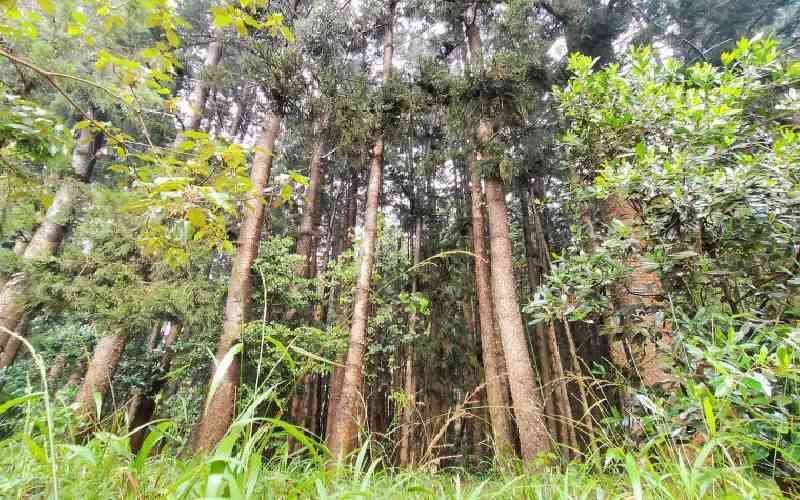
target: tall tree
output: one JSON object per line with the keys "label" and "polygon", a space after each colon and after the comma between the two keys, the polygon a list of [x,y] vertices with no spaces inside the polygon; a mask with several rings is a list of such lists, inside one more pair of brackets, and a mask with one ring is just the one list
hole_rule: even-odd
{"label": "tall tree", "polygon": [[[509,379],[512,401],[518,428],[523,460],[532,461],[542,452],[550,449],[541,396],[534,383],[534,375],[515,287],[512,252],[505,195],[505,186],[501,178],[494,174],[485,179],[485,189],[491,253],[491,287],[497,325],[502,342]],[[470,54],[470,67],[473,72],[482,73],[484,55],[477,12],[474,7],[465,17],[467,21],[465,26]],[[480,117],[475,127],[474,136],[478,152],[475,160],[481,161],[481,150],[489,146],[494,134],[494,126],[488,117]]]}
{"label": "tall tree", "polygon": [[[363,379],[364,357],[366,352],[370,289],[375,257],[384,153],[384,132],[381,128],[372,147],[365,215],[365,224],[360,256],[360,262],[353,308],[353,316],[341,392],[335,415],[335,422],[329,427],[331,431],[326,438],[326,443],[336,461],[342,461],[352,449],[355,443],[357,427],[356,415]],[[383,21],[384,38],[383,43],[383,85],[387,86],[392,76],[392,69],[394,46],[393,36],[395,16],[396,0],[388,0]]]}
{"label": "tall tree", "polygon": [[229,364],[222,364],[225,358],[239,342],[243,325],[247,320],[251,301],[252,279],[251,267],[257,256],[264,221],[265,207],[262,196],[270,177],[276,143],[284,115],[279,100],[265,116],[263,129],[256,146],[256,153],[252,162],[250,180],[252,187],[252,196],[247,200],[245,214],[239,231],[227,294],[223,332],[218,341],[215,357],[215,368],[212,372],[209,389],[215,388],[214,393],[209,393],[203,413],[195,429],[192,447],[197,450],[211,450],[226,433],[234,417],[240,374],[240,357],[235,353]]}

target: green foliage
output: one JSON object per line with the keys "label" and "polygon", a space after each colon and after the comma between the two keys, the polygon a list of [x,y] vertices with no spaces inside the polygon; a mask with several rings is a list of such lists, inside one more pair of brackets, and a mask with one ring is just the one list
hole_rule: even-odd
{"label": "green foliage", "polygon": [[[27,425],[15,436],[0,441],[0,493],[13,498],[46,498],[50,462],[56,459],[59,488],[63,498],[139,496],[149,498],[306,498],[337,498],[358,496],[374,498],[445,498],[457,500],[483,498],[646,498],[651,499],[754,498],[783,498],[774,483],[728,462],[707,464],[703,461],[714,449],[724,456],[725,448],[719,443],[707,443],[693,462],[666,456],[654,461],[651,456],[612,449],[603,457],[586,464],[572,464],[562,470],[548,469],[535,475],[514,469],[498,470],[479,476],[455,470],[433,475],[425,471],[400,471],[385,467],[386,458],[369,442],[355,452],[352,465],[334,468],[324,465],[325,450],[318,444],[305,438],[283,420],[254,418],[253,410],[259,405],[257,399],[233,425],[216,450],[206,456],[178,459],[171,457],[179,450],[169,421],[149,427],[148,446],[137,454],[131,452],[127,438],[111,429],[95,433],[93,437],[78,445],[59,439],[54,457],[43,454],[43,438],[36,400],[25,400]],[[306,456],[290,458],[286,440],[289,435],[299,439]],[[58,429],[70,428],[70,414],[60,409],[56,423]],[[153,456],[148,457],[146,451],[159,441],[161,446]],[[271,392],[269,388],[261,394],[261,401],[269,399]]]}
{"label": "green foliage", "polygon": [[637,258],[643,270],[657,272],[666,293],[663,298],[672,329],[673,361],[677,384],[666,394],[639,395],[649,437],[685,439],[694,434],[731,436],[738,453],[781,477],[795,477],[800,467],[795,451],[799,408],[790,396],[797,387],[797,318],[792,315],[798,300],[796,241],[800,235],[800,173],[797,162],[800,138],[790,120],[798,111],[794,97],[798,82],[797,63],[781,54],[773,40],[741,40],[733,52],[722,56],[727,66],[719,69],[703,62],[686,68],[671,59],[659,64],[650,49],[634,49],[622,64],[594,72],[591,59],[575,54],[569,60],[574,76],[563,90],[554,90],[571,125],[562,140],[574,171],[572,188],[578,195],[579,205],[616,196],[631,202],[643,223],[631,227],[612,220],[595,242],[579,238],[564,254],[530,308],[543,318],[565,314],[575,320],[602,316],[608,289],[625,276],[624,262]]}

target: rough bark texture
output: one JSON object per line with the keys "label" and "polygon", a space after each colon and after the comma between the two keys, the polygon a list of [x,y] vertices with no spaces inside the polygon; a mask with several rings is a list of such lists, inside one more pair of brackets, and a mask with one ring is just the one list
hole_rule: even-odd
{"label": "rough bark texture", "polygon": [[105,396],[127,341],[127,336],[123,334],[113,334],[101,337],[95,347],[92,358],[88,365],[84,379],[77,393],[75,401],[76,414],[80,417],[88,419],[97,418],[95,406],[95,393],[99,394],[101,398]]}
{"label": "rough bark texture", "polygon": [[[33,260],[51,256],[60,246],[72,217],[72,213],[80,192],[79,185],[88,181],[96,159],[96,154],[101,144],[100,136],[96,136],[87,127],[78,131],[71,159],[72,179],[64,179],[56,193],[43,221],[37,228],[21,256],[25,260]],[[17,273],[8,280],[0,293],[0,325],[15,332],[24,313],[23,295],[26,287],[26,279],[22,273]],[[0,330],[0,350],[4,349],[9,336]],[[8,359],[13,362],[13,355]]]}
{"label": "rough bark texture", "polygon": [[485,242],[485,224],[481,180],[472,167],[471,184],[472,244],[475,255],[475,278],[477,294],[482,353],[488,405],[496,452],[500,456],[512,454],[514,447],[514,435],[509,410],[511,406],[508,394],[508,376],[501,342],[496,328],[494,306],[491,287],[490,264]]}
{"label": "rough bark texture", "polygon": [[[621,342],[615,342],[612,346],[612,359],[617,365],[634,370],[646,386],[667,382],[671,380],[662,352],[667,350],[671,341],[669,327],[665,320],[665,306],[661,301],[663,297],[663,288],[657,273],[643,269],[640,259],[643,248],[637,248],[626,260],[625,265],[631,269],[621,284],[611,290],[613,304],[616,310],[615,316],[621,318],[620,324],[614,325],[625,338],[639,333],[644,334],[645,339],[642,345],[632,347],[633,360],[629,359]],[[631,228],[635,238],[638,215],[631,202],[617,195],[613,195],[607,200],[606,219],[609,223],[615,219]],[[637,238],[637,246],[641,245]],[[632,360],[634,366],[629,366]]]}
{"label": "rough bark texture", "polygon": [[[515,288],[512,254],[503,181],[495,176],[485,180],[486,197],[490,236],[491,260],[491,283],[498,327],[502,341],[509,378],[513,405],[518,427],[523,460],[530,461],[535,460],[539,453],[549,451],[550,445],[547,430],[543,415],[543,406],[534,381],[534,376]],[[479,133],[479,140],[489,136]]]}
{"label": "rough bark texture", "polygon": [[[257,144],[257,151],[253,160],[250,179],[255,194],[247,200],[244,218],[241,225],[228,288],[222,334],[218,342],[215,357],[215,366],[218,366],[228,352],[239,341],[242,326],[247,320],[251,298],[252,280],[251,267],[257,255],[264,219],[265,208],[260,195],[266,187],[271,173],[275,144],[281,127],[282,113],[272,110],[266,115],[264,128]],[[233,419],[240,374],[240,361],[237,355],[223,374],[218,374],[216,369],[212,372],[211,381],[216,377],[220,377],[221,382],[210,398],[196,429],[194,441],[192,445],[195,450],[211,450],[224,435]]]}
{"label": "rough bark texture", "polygon": [[[360,403],[363,378],[364,357],[366,349],[370,287],[375,258],[380,194],[382,181],[382,173],[384,150],[384,138],[382,130],[373,145],[367,196],[364,236],[361,249],[361,259],[355,292],[351,330],[340,398],[335,417],[336,422],[330,427],[331,432],[326,438],[326,443],[336,461],[340,463],[355,445],[357,408]],[[383,73],[384,84],[388,83],[391,76],[393,53],[393,32],[395,0],[389,0],[384,28]]]}

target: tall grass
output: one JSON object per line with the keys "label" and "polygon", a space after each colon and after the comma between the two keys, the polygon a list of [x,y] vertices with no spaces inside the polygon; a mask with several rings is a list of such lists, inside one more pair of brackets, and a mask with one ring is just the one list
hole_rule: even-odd
{"label": "tall grass", "polygon": [[[279,398],[279,387],[262,384],[246,405],[215,450],[207,455],[185,457],[185,442],[172,421],[160,420],[147,425],[147,435],[139,452],[132,453],[129,438],[137,429],[128,432],[123,410],[111,413],[88,437],[82,424],[77,422],[66,398],[53,404],[46,387],[0,405],[0,440],[0,498],[135,499],[229,498],[234,499],[269,498],[431,498],[466,499],[486,498],[577,499],[635,499],[783,498],[775,482],[746,465],[732,449],[740,437],[721,433],[691,449],[663,437],[632,453],[616,446],[613,436],[601,436],[584,459],[566,464],[544,459],[534,471],[519,464],[505,462],[478,472],[459,468],[401,470],[391,466],[392,449],[366,437],[345,466],[332,467],[328,449],[301,429],[280,419],[260,416],[259,410]],[[42,380],[46,380],[44,366],[31,346]]]}
{"label": "tall grass", "polygon": [[[445,469],[435,474],[421,470],[399,470],[391,467],[379,447],[367,440],[354,454],[348,466],[336,468],[327,466],[327,450],[295,427],[279,420],[255,417],[257,406],[270,397],[268,389],[242,412],[216,450],[207,456],[178,459],[182,443],[169,420],[151,425],[145,444],[138,454],[131,453],[127,435],[116,430],[118,419],[109,420],[108,430],[99,431],[81,445],[69,438],[75,428],[69,409],[58,407],[55,415],[58,438],[53,455],[44,451],[50,433],[41,412],[43,401],[30,399],[19,407],[22,411],[17,432],[0,442],[0,497],[7,498],[139,498],[428,498],[637,499],[768,498],[781,498],[781,492],[772,480],[725,459],[725,441],[721,438],[705,443],[690,462],[684,455],[671,453],[634,455],[615,448],[584,463],[545,467],[532,474],[519,467],[494,468],[479,475],[460,469]],[[52,488],[52,461],[58,462],[58,493]],[[292,454],[287,443],[290,436],[300,442],[304,448]]]}

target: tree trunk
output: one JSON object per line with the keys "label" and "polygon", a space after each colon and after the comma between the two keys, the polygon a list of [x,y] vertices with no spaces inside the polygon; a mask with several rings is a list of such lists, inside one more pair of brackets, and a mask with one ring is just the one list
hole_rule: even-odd
{"label": "tree trunk", "polygon": [[472,244],[475,257],[475,276],[478,305],[482,352],[488,404],[496,455],[500,457],[513,454],[514,446],[514,434],[509,412],[511,406],[508,394],[508,376],[501,342],[496,328],[489,259],[485,243],[483,201],[481,182],[473,165],[471,169],[471,188]]}
{"label": "tree trunk", "polygon": [[[377,237],[379,204],[384,151],[384,135],[381,130],[373,146],[367,197],[364,234],[361,251],[361,260],[355,292],[352,323],[341,393],[335,417],[336,422],[330,427],[332,432],[326,437],[326,443],[335,461],[341,462],[354,446],[356,435],[356,418],[363,379],[364,356],[366,350],[370,286],[374,266]],[[384,28],[383,71],[384,86],[389,82],[392,70],[394,14],[396,0],[388,0],[386,22]]]}
{"label": "tree trunk", "polygon": [[[667,350],[671,341],[669,328],[661,301],[664,293],[659,277],[655,272],[643,270],[640,258],[642,252],[641,243],[637,238],[637,249],[626,259],[625,265],[632,270],[627,273],[621,284],[612,288],[611,294],[617,317],[622,318],[618,326],[623,339],[642,333],[645,339],[643,345],[637,347],[632,360],[634,365],[627,368],[634,370],[645,386],[649,386],[670,381],[667,364],[660,351]],[[609,224],[615,219],[632,229],[634,239],[638,233],[637,212],[631,202],[618,195],[613,195],[607,200],[606,219]],[[623,347],[617,341],[612,351],[612,358],[622,366],[628,365],[628,356],[622,353]],[[653,338],[654,333],[660,337]]]}
{"label": "tree trunk", "polygon": [[[408,399],[405,403],[402,410],[399,461],[401,466],[413,466],[412,453],[413,420],[416,409],[416,385],[415,362],[415,352],[412,340],[406,347],[404,366],[404,392]],[[420,263],[422,255],[421,243],[423,226],[422,215],[419,211],[419,200],[415,200],[414,206],[417,212],[413,229],[412,245],[413,267]],[[413,338],[416,329],[417,315],[416,310],[412,310],[409,319],[409,335]],[[416,294],[418,287],[418,277],[416,273],[412,279],[412,294]]]}
{"label": "tree trunk", "polygon": [[[96,154],[101,145],[101,136],[95,135],[87,127],[78,131],[71,159],[72,179],[64,179],[56,193],[43,221],[37,228],[22,255],[23,260],[35,260],[51,256],[61,244],[72,217],[72,213],[80,192],[79,184],[87,183],[96,160]],[[25,309],[23,302],[26,283],[25,274],[17,273],[8,280],[0,293],[0,325],[11,331],[16,331]],[[0,350],[8,343],[9,336],[0,329]],[[13,362],[13,356],[8,357]]]}
{"label": "tree trunk", "polygon": [[[342,385],[344,378],[344,364],[346,360],[346,352],[339,352],[336,356],[334,365],[329,378],[328,397],[325,433],[326,439],[332,432],[332,425],[336,423],[336,412],[339,406]],[[357,203],[359,183],[359,174],[354,171],[351,178],[347,204],[343,219],[342,238],[340,252],[344,253],[352,247],[352,238],[357,216]],[[345,316],[344,307],[340,306],[337,310],[337,321],[344,322]]]}
{"label": "tree trunk", "polygon": [[[298,236],[296,244],[296,254],[302,257],[295,271],[296,275],[301,278],[308,278],[312,276],[311,268],[312,262],[312,256],[315,250],[314,245],[314,235],[316,228],[316,215],[319,203],[319,199],[322,183],[322,157],[325,144],[324,136],[328,125],[328,116],[326,112],[320,119],[316,127],[315,137],[309,167],[309,181],[306,193],[306,201],[303,211],[298,231]],[[291,322],[297,315],[298,311],[294,308],[287,311],[286,320]]]}
{"label": "tree trunk", "polygon": [[75,402],[77,415],[82,418],[91,419],[100,418],[95,413],[95,393],[99,394],[101,400],[105,396],[117,367],[127,341],[127,336],[123,334],[110,334],[100,338],[96,344],[92,358],[88,364],[85,376],[76,396]]}
{"label": "tree trunk", "polygon": [[[558,435],[558,423],[555,418],[556,414],[554,400],[552,396],[552,389],[553,379],[551,358],[554,354],[550,352],[545,327],[541,324],[537,324],[532,327],[534,335],[537,357],[537,365],[539,369],[548,427],[551,435]],[[528,286],[532,297],[543,281],[543,269],[541,265],[541,253],[544,249],[534,241],[534,236],[530,221],[529,208],[529,200],[527,186],[522,185],[518,190],[521,206],[521,218],[525,248]]]}
{"label": "tree trunk", "polygon": [[[194,88],[187,101],[189,108],[185,121],[182,125],[184,131],[195,131],[199,130],[204,113],[206,102],[208,98],[210,86],[208,81],[206,81],[206,75],[202,74],[197,77]],[[208,47],[202,72],[204,72],[218,65],[221,59],[223,51],[224,34],[222,29],[215,29],[212,34],[213,39]],[[183,140],[182,134],[178,134],[175,140],[175,145],[179,145]]]}
{"label": "tree trunk", "polygon": [[[148,387],[135,396],[129,407],[129,426],[132,431],[151,422],[155,408],[156,398],[164,386],[165,382],[165,376],[169,371],[173,353],[172,347],[182,328],[181,322],[169,321],[164,327],[163,335],[160,327],[154,339],[149,346],[150,355],[158,358],[155,362],[159,364],[160,374],[156,380]],[[148,432],[145,427],[134,433],[130,439],[131,450],[136,454],[139,450]]]}
{"label": "tree trunk", "polygon": [[[538,454],[550,450],[550,445],[547,430],[544,420],[542,402],[536,387],[522,319],[516,294],[513,270],[513,261],[503,181],[497,177],[488,177],[485,182],[486,197],[489,225],[491,255],[491,283],[498,327],[502,341],[509,378],[513,404],[518,427],[523,460],[534,461]],[[477,137],[482,145],[488,141],[487,127],[482,126]]]}
{"label": "tree trunk", "polygon": [[[475,265],[483,357],[488,400],[497,456],[509,455],[513,447],[513,428],[509,419],[508,410],[511,406],[507,388],[511,373],[506,373],[506,369],[510,368],[501,337],[498,333],[500,320],[493,288],[494,276],[490,276],[494,268],[494,250],[490,264],[486,249],[484,231],[483,198],[480,178],[476,168],[478,157],[474,152],[470,159],[471,204],[473,249],[476,256]],[[465,24],[465,30],[468,40],[471,71],[478,72],[483,66],[483,58],[481,34],[477,22],[476,6],[472,6],[466,17],[473,21]],[[523,431],[520,427],[520,436]]]}
{"label": "tree trunk", "polygon": [[192,449],[210,451],[225,434],[234,417],[236,400],[240,374],[240,360],[238,354],[223,373],[216,373],[224,357],[240,340],[241,328],[247,320],[250,304],[252,284],[251,266],[257,256],[264,218],[265,208],[261,196],[267,186],[271,171],[276,141],[280,130],[282,115],[280,111],[272,110],[266,115],[264,129],[258,142],[250,177],[253,189],[253,196],[248,199],[243,220],[241,225],[229,283],[222,334],[218,342],[215,357],[215,369],[212,374],[209,386],[216,376],[220,382],[214,393],[209,395],[208,401],[195,433],[196,438],[192,444]]}

